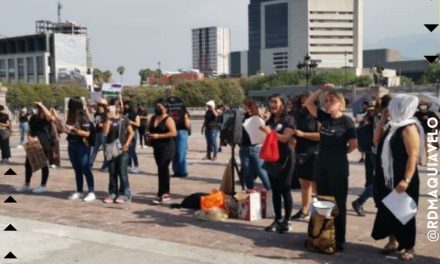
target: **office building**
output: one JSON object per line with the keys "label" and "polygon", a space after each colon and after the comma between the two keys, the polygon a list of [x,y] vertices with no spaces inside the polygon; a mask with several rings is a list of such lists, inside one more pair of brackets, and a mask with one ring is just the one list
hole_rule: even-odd
{"label": "office building", "polygon": [[[317,62],[319,68],[334,68],[349,67],[359,69],[363,67],[362,54],[363,46],[362,22],[363,0],[334,0],[330,1],[322,0],[252,0],[248,6],[249,36],[249,50],[244,52],[234,52],[230,54],[231,60],[231,75],[254,75],[258,73],[270,74],[282,70],[294,70],[299,62],[308,54],[313,61]],[[240,61],[240,65],[235,64]]]}
{"label": "office building", "polygon": [[216,76],[225,74],[229,74],[229,64],[230,42],[230,30],[222,27],[209,27],[205,28],[201,28],[193,29],[192,32],[193,68],[198,70],[207,76]]}

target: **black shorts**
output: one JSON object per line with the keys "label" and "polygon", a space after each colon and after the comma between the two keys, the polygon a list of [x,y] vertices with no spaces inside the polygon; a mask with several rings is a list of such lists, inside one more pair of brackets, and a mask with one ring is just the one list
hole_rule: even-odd
{"label": "black shorts", "polygon": [[311,154],[304,163],[300,164],[301,163],[297,161],[296,166],[296,172],[295,172],[298,178],[301,179],[310,181],[314,181],[314,171],[316,158],[316,154]]}

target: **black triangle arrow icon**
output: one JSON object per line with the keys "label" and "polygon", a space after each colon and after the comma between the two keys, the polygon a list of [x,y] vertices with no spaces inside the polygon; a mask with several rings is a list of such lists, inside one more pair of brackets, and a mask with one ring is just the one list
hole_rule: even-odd
{"label": "black triangle arrow icon", "polygon": [[3,230],[6,231],[17,231],[15,227],[10,224],[11,225],[9,225]]}
{"label": "black triangle arrow icon", "polygon": [[440,56],[436,55],[434,56],[424,56],[426,59],[427,60],[431,63],[432,63],[437,60],[437,58]]}
{"label": "black triangle arrow icon", "polygon": [[438,26],[438,24],[424,24],[427,29],[431,32],[433,32]]}
{"label": "black triangle arrow icon", "polygon": [[7,170],[4,174],[5,175],[17,175],[17,173],[13,170],[11,168]]}
{"label": "black triangle arrow icon", "polygon": [[10,252],[3,258],[6,259],[17,259],[17,257],[11,252]]}
{"label": "black triangle arrow icon", "polygon": [[11,196],[10,196],[3,202],[6,203],[17,203],[15,199]]}

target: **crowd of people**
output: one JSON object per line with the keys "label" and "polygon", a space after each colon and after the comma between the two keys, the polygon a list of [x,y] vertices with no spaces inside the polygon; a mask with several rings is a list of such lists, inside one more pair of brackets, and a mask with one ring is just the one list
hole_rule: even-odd
{"label": "crowd of people", "polygon": [[[291,220],[309,220],[313,196],[332,196],[339,212],[335,219],[336,251],[343,251],[346,240],[346,208],[349,185],[349,169],[348,154],[358,148],[364,155],[366,182],[364,192],[351,204],[358,216],[366,216],[362,205],[372,196],[378,210],[372,234],[373,239],[390,238],[382,252],[387,254],[399,250],[401,259],[410,260],[414,257],[416,226],[414,217],[407,225],[402,225],[385,207],[381,200],[394,189],[398,192],[406,191],[417,203],[419,194],[418,164],[425,161],[418,154],[426,154],[424,147],[426,134],[431,131],[426,122],[428,118],[438,118],[429,108],[429,104],[409,95],[384,96],[372,104],[365,102],[365,114],[358,127],[350,116],[344,115],[345,101],[343,95],[335,91],[332,85],[326,84],[312,94],[305,93],[292,100],[288,100],[281,95],[275,94],[269,98],[267,113],[261,113],[256,103],[250,100],[245,100],[242,107],[244,115],[243,122],[252,117],[260,116],[267,124],[259,129],[268,135],[274,131],[278,134],[279,162],[280,166],[278,171],[266,169],[259,156],[261,145],[251,143],[249,134],[243,129],[239,153],[242,176],[247,189],[254,189],[257,177],[261,180],[263,188],[272,192],[275,219],[265,230],[269,232],[285,233],[291,230]],[[130,201],[132,197],[128,173],[139,173],[139,163],[136,151],[136,145],[153,147],[158,177],[158,191],[154,203],[159,204],[170,200],[170,177],[187,177],[189,173],[186,158],[188,147],[188,137],[191,133],[191,117],[184,107],[177,117],[169,115],[167,101],[161,99],[155,102],[153,115],[148,113],[145,106],[137,106],[129,101],[124,101],[120,98],[102,99],[98,101],[92,117],[80,98],[70,98],[63,121],[54,109],[48,109],[40,102],[36,102],[31,113],[24,107],[19,114],[20,147],[27,141],[39,141],[48,161],[48,165],[41,169],[41,186],[31,191],[38,193],[45,193],[50,170],[60,165],[60,134],[67,134],[69,160],[75,172],[76,190],[68,198],[88,202],[96,200],[94,182],[93,167],[100,150],[104,152],[104,161],[100,169],[109,173],[108,195],[102,202],[120,204]],[[222,124],[223,109],[216,106],[214,101],[208,101],[202,129],[206,142],[206,156],[202,159],[215,161],[221,148],[218,139]],[[0,105],[0,143],[3,163],[11,157],[9,139],[11,132],[11,121]],[[291,191],[293,183],[299,179],[302,200],[300,210],[292,215],[293,201]],[[25,184],[17,188],[17,192],[30,191],[32,171],[28,158],[25,163]],[[320,97],[324,92],[323,108],[319,107]],[[84,177],[88,191],[84,191]],[[170,175],[170,166],[175,174]]]}

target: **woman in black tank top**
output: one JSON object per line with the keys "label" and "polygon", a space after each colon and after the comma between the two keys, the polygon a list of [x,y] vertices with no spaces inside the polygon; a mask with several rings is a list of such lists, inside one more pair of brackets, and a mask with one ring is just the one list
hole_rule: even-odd
{"label": "woman in black tank top", "polygon": [[175,144],[173,139],[177,134],[175,122],[168,114],[168,109],[166,104],[162,99],[155,102],[155,114],[152,118],[149,125],[149,132],[148,136],[151,140],[154,151],[154,156],[158,169],[158,189],[157,198],[152,202],[159,204],[170,199],[169,197],[170,189],[170,177],[169,166],[175,154]]}

